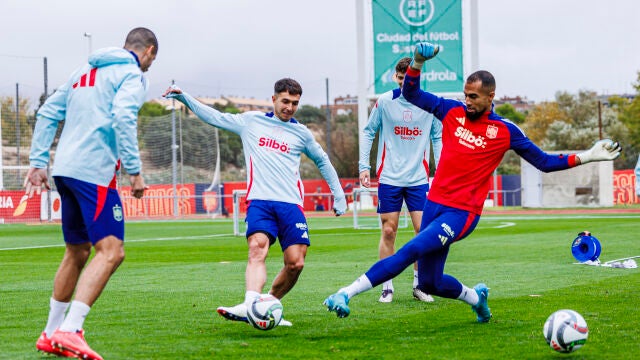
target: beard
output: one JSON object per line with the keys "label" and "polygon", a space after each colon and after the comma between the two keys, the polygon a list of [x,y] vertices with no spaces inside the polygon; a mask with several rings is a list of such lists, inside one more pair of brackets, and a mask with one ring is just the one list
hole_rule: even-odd
{"label": "beard", "polygon": [[480,118],[484,113],[484,111],[481,112],[479,111],[471,113],[467,110],[466,111],[466,117],[471,120],[476,120]]}

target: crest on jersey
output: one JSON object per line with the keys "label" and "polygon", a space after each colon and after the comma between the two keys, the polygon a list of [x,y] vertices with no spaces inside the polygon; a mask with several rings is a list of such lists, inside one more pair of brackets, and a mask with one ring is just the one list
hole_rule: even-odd
{"label": "crest on jersey", "polygon": [[281,140],[285,137],[284,136],[285,131],[283,127],[279,126],[275,126],[271,128],[271,136],[276,139]]}
{"label": "crest on jersey", "polygon": [[404,122],[411,122],[412,120],[412,111],[410,110],[405,110],[403,113],[403,118]]}
{"label": "crest on jersey", "polygon": [[488,125],[487,127],[486,134],[487,138],[494,139],[497,137],[498,131],[498,127],[493,125]]}
{"label": "crest on jersey", "polygon": [[118,222],[122,221],[123,217],[122,209],[119,205],[115,205],[113,208],[113,214],[114,220],[118,221]]}

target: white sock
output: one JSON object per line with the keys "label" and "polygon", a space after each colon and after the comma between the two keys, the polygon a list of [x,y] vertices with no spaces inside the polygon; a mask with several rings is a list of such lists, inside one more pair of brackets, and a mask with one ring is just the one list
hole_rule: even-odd
{"label": "white sock", "polygon": [[383,290],[391,290],[393,293],[394,289],[393,285],[392,280],[387,280],[382,284],[383,286]]}
{"label": "white sock", "polygon": [[478,295],[474,289],[470,288],[467,287],[463,285],[462,293],[458,296],[457,300],[458,299],[465,302],[470,305],[475,305],[479,302],[479,298]]}
{"label": "white sock", "polygon": [[84,321],[90,310],[90,306],[82,302],[74,300],[71,304],[67,315],[64,321],[60,327],[60,331],[71,332],[75,332],[82,329]]}
{"label": "white sock", "polygon": [[253,302],[256,298],[260,296],[260,295],[258,292],[254,291],[246,291],[245,295],[245,299],[244,303],[245,303],[247,307],[250,307]]}
{"label": "white sock", "polygon": [[358,294],[366,291],[371,289],[372,285],[369,279],[363,274],[350,285],[339,290],[338,292],[346,292],[349,299]]}
{"label": "white sock", "polygon": [[414,270],[413,283],[413,288],[417,288],[417,287],[419,284],[418,271],[416,270]]}
{"label": "white sock", "polygon": [[60,302],[50,297],[50,309],[46,326],[44,331],[49,339],[55,330],[60,327],[65,318],[65,314],[70,304],[69,302]]}

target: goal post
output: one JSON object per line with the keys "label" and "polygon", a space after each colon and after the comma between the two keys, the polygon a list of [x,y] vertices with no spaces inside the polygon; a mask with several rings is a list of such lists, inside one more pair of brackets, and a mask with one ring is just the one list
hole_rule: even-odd
{"label": "goal post", "polygon": [[[348,209],[353,217],[353,229],[377,229],[381,228],[381,221],[379,216],[376,211],[378,200],[377,196],[378,192],[378,188],[355,188],[352,193],[347,193],[348,205]],[[246,224],[243,218],[246,214],[246,201],[247,191],[243,189],[232,190],[232,210],[233,230],[234,236],[243,236],[246,232]],[[405,203],[403,203],[399,221],[398,228],[407,228],[412,226],[409,213]],[[308,194],[304,196],[312,196],[315,194]]]}
{"label": "goal post", "polygon": [[[232,217],[233,221],[233,228],[234,236],[243,236],[246,232],[246,225],[244,221],[240,220],[241,205],[240,207],[241,201],[246,203],[246,199],[247,191],[245,190],[233,190],[232,195],[232,205],[233,213]],[[241,229],[241,224],[245,224],[245,225],[242,225],[243,229]]]}

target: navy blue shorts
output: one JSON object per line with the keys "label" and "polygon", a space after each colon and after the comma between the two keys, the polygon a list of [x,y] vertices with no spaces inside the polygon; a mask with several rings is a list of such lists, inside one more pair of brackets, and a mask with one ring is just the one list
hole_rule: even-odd
{"label": "navy blue shorts", "polygon": [[429,190],[429,184],[420,185],[408,187],[401,187],[384,184],[378,184],[378,202],[377,213],[382,213],[401,212],[403,201],[406,202],[408,210],[411,212],[416,211],[422,211],[427,198],[427,194]]}
{"label": "navy blue shorts", "polygon": [[257,232],[262,232],[268,235],[270,240],[270,245],[274,244],[277,237],[283,251],[290,246],[296,244],[310,245],[309,237],[306,219],[302,209],[298,205],[284,202],[260,200],[251,200],[248,207],[246,220],[247,226],[247,238],[251,235]]}
{"label": "navy blue shorts", "polygon": [[100,240],[108,236],[113,236],[124,241],[124,216],[121,201],[117,189],[98,185],[67,177],[55,176],[54,180],[61,199],[61,207],[62,229],[65,242],[71,244],[78,244],[90,242],[94,245]]}
{"label": "navy blue shorts", "polygon": [[477,214],[427,201],[423,212],[421,230],[416,236],[404,245],[393,255],[379,261],[365,273],[374,287],[398,275],[414,262],[418,261],[418,271],[419,289],[434,295],[456,299],[462,291],[462,284],[454,277],[443,273],[445,264],[451,244],[468,236],[475,228],[480,218]]}

